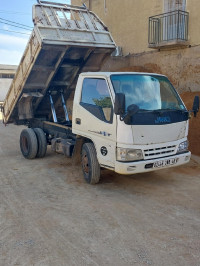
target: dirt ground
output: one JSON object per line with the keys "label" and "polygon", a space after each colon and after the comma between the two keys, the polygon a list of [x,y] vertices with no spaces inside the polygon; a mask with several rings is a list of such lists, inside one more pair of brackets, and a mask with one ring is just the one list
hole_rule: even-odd
{"label": "dirt ground", "polygon": [[184,166],[150,173],[127,176],[122,176],[106,170],[102,171],[102,178],[100,184],[93,186],[86,184],[83,179],[80,167],[71,166],[71,160],[55,154],[49,148],[45,159],[25,160],[22,156],[19,149],[19,135],[22,128],[12,125],[5,127],[0,123],[0,260],[0,266],[15,265],[60,265],[114,265],[118,266],[125,265],[199,266],[200,262],[200,170],[199,157],[192,159],[190,163]]}

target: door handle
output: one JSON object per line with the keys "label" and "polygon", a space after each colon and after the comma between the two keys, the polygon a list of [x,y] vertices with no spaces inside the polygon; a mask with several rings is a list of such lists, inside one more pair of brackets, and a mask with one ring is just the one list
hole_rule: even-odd
{"label": "door handle", "polygon": [[81,123],[81,119],[80,118],[76,118],[75,120],[76,124],[80,125]]}

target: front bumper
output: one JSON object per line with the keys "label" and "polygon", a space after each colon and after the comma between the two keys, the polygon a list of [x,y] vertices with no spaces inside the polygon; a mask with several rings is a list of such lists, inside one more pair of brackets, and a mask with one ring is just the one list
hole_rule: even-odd
{"label": "front bumper", "polygon": [[[131,174],[148,172],[158,170],[181,165],[188,163],[190,161],[191,153],[192,152],[186,152],[182,154],[178,154],[171,156],[149,160],[145,160],[136,162],[122,162],[116,161],[115,164],[115,172],[119,173],[120,174]],[[164,163],[168,161],[166,160],[170,160],[170,162],[176,161],[175,162],[177,163],[171,164]],[[160,166],[158,168],[158,166],[160,162]],[[162,166],[162,162],[164,162],[163,164]]]}

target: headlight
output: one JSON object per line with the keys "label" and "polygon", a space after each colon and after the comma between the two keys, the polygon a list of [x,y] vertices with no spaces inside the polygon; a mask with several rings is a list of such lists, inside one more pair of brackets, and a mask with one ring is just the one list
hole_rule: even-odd
{"label": "headlight", "polygon": [[178,148],[177,153],[183,152],[188,150],[188,141],[183,141],[185,142],[180,143]]}
{"label": "headlight", "polygon": [[142,150],[138,149],[131,149],[121,148],[117,148],[117,160],[120,161],[134,161],[141,160],[143,159],[143,155]]}

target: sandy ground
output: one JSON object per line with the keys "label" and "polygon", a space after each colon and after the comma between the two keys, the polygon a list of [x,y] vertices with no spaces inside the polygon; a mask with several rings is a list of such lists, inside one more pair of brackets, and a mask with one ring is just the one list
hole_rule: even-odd
{"label": "sandy ground", "polygon": [[156,265],[160,265],[200,266],[200,165],[197,157],[185,166],[150,173],[127,176],[121,176],[110,171],[104,170],[100,184],[92,187],[84,182],[80,168],[72,166],[70,160],[61,155],[55,155],[49,148],[45,159],[25,160],[22,156],[19,149],[19,135],[22,128],[12,125],[5,127],[0,123],[0,260],[0,265],[50,265],[54,266],[69,265]]}

